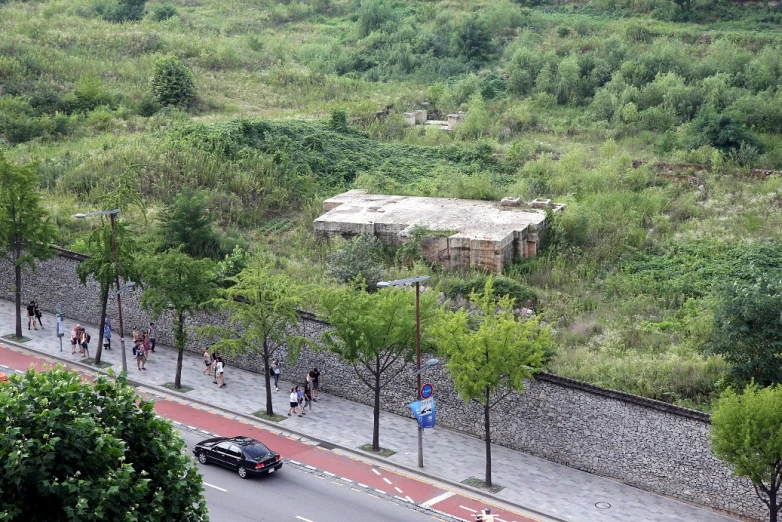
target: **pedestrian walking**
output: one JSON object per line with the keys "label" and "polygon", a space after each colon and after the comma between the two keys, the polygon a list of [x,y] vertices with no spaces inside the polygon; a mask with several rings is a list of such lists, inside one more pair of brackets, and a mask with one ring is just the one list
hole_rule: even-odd
{"label": "pedestrian walking", "polygon": [[321,373],[316,366],[310,373],[311,377],[313,401],[318,401],[319,386],[320,382]]}
{"label": "pedestrian walking", "polygon": [[[291,416],[292,412],[296,412],[298,405],[298,396],[296,392],[296,387],[290,389],[291,390],[289,402],[289,406],[288,416]],[[301,414],[297,415],[301,417]]]}
{"label": "pedestrian walking", "polygon": [[312,410],[312,393],[311,387],[309,382],[305,384],[303,393],[304,403],[304,408],[309,408],[310,414]]}
{"label": "pedestrian walking", "polygon": [[275,360],[272,364],[272,375],[274,379],[275,391],[279,391],[278,385],[281,372],[280,364],[279,360]]}
{"label": "pedestrian walking", "polygon": [[132,334],[135,346],[136,345],[140,345],[143,341],[143,336],[137,326],[134,326],[132,330]]}
{"label": "pedestrian walking", "polygon": [[300,414],[298,416],[305,415],[304,408],[304,396],[303,391],[298,384],[295,388],[297,396],[298,409]]}
{"label": "pedestrian walking", "polygon": [[152,351],[152,343],[151,341],[148,333],[145,333],[143,337],[142,344],[145,354],[146,357],[150,357],[149,356],[150,351]]}
{"label": "pedestrian walking", "polygon": [[218,385],[218,388],[222,388],[225,386],[224,377],[224,364],[221,358],[218,358],[216,368],[216,381]]}
{"label": "pedestrian walking", "polygon": [[203,355],[203,359],[205,366],[205,368],[202,374],[212,376],[212,368],[213,360],[211,355],[208,349],[206,349]]}
{"label": "pedestrian walking", "polygon": [[37,325],[35,319],[35,314],[34,301],[30,301],[27,307],[28,326],[28,330],[32,329],[31,328],[31,323],[35,330],[38,330]]}
{"label": "pedestrian walking", "polygon": [[154,354],[155,351],[156,343],[156,328],[155,323],[151,322],[150,322],[148,330],[148,334],[151,344],[151,350]]}
{"label": "pedestrian walking", "polygon": [[103,333],[104,345],[103,345],[106,350],[111,350],[111,329],[109,323],[105,323]]}
{"label": "pedestrian walking", "polygon": [[89,357],[89,348],[90,336],[86,329],[82,328],[81,327],[79,337],[79,343],[81,347],[81,354],[85,356],[85,357]]}
{"label": "pedestrian walking", "polygon": [[146,370],[145,366],[146,360],[146,356],[142,345],[137,343],[134,347],[133,350],[136,360],[139,371]]}
{"label": "pedestrian walking", "polygon": [[212,372],[211,372],[214,376],[214,378],[213,383],[217,384],[217,365],[218,361],[221,357],[219,352],[215,351],[215,352],[212,356]]}
{"label": "pedestrian walking", "polygon": [[36,302],[34,302],[34,315],[42,329],[44,329],[43,325],[42,324],[42,313],[39,307],[39,305],[36,300]]}
{"label": "pedestrian walking", "polygon": [[107,314],[105,315],[105,319],[104,321],[105,325],[109,327],[110,330],[111,328],[111,320],[109,315]]}
{"label": "pedestrian walking", "polygon": [[71,334],[72,355],[76,355],[76,348],[77,346],[80,327],[78,324],[73,327]]}

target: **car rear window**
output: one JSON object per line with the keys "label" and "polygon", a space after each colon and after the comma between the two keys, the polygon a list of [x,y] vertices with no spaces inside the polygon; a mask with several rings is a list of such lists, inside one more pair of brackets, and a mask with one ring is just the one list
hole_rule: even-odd
{"label": "car rear window", "polygon": [[248,458],[254,460],[267,456],[271,452],[268,448],[262,444],[258,443],[258,444],[249,445],[243,447],[243,451]]}

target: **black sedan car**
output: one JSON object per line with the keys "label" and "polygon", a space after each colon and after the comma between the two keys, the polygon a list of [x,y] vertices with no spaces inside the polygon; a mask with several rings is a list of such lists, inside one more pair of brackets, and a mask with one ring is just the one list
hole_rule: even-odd
{"label": "black sedan car", "polygon": [[273,472],[280,469],[283,464],[281,456],[268,448],[263,443],[248,437],[218,437],[201,441],[194,446],[193,452],[201,464],[214,463],[236,471],[242,479],[252,475],[260,475]]}

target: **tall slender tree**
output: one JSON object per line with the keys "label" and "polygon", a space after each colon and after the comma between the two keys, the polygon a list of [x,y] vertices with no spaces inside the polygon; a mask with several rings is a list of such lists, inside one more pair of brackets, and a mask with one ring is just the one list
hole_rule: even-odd
{"label": "tall slender tree", "polygon": [[187,341],[186,320],[197,312],[209,308],[211,299],[216,288],[215,269],[214,263],[208,259],[196,260],[176,249],[171,249],[163,253],[147,257],[143,262],[143,278],[146,286],[141,301],[143,308],[148,310],[155,319],[170,308],[174,315],[174,331],[175,347],[178,353],[174,388],[181,388],[181,375],[183,355]]}
{"label": "tall slender tree", "polygon": [[256,258],[236,276],[226,279],[232,286],[221,290],[219,297],[212,302],[214,306],[228,315],[232,327],[226,328],[215,325],[204,326],[198,331],[202,336],[219,338],[212,348],[226,354],[249,354],[262,356],[264,364],[264,378],[266,389],[266,414],[273,417],[270,375],[270,361],[285,347],[288,361],[295,361],[298,357],[301,346],[307,343],[306,338],[298,334],[298,310],[304,301],[304,290],[293,282],[287,275],[274,269],[273,261],[268,258]]}
{"label": "tall slender tree", "polygon": [[[77,269],[81,284],[86,286],[88,277],[92,276],[100,284],[100,296],[101,314],[99,322],[98,343],[95,352],[95,364],[101,363],[105,322],[107,311],[109,293],[119,270],[119,276],[126,281],[139,281],[140,277],[137,265],[137,260],[140,253],[139,246],[125,221],[115,220],[115,226],[113,231],[108,217],[101,216],[99,227],[93,231],[88,244],[88,259],[81,263]],[[112,191],[101,196],[98,201],[103,208],[121,210],[123,215],[139,214],[142,219],[146,219],[146,207],[140,193],[140,175],[137,165],[129,165],[118,178]],[[117,258],[115,263],[112,239],[112,234],[116,234]]]}
{"label": "tall slender tree", "polygon": [[15,329],[15,337],[23,337],[21,311],[22,267],[26,265],[34,269],[36,259],[45,259],[51,257],[54,253],[49,247],[57,235],[56,228],[50,220],[48,213],[42,207],[39,189],[40,177],[34,164],[16,165],[7,160],[4,153],[0,151],[0,259],[4,259],[14,267],[14,287],[16,320]]}
{"label": "tall slender tree", "polygon": [[513,300],[507,296],[495,298],[493,294],[493,279],[489,278],[481,294],[473,292],[469,300],[478,307],[474,315],[463,308],[455,312],[443,310],[431,330],[431,338],[442,354],[448,358],[447,367],[458,393],[466,403],[474,402],[480,405],[483,411],[486,455],[485,483],[489,488],[492,484],[491,447],[491,410],[505,399],[511,392],[524,392],[524,379],[529,379],[544,366],[546,354],[553,351],[548,329],[541,327],[537,319],[522,321],[516,318],[512,313]]}
{"label": "tall slender tree", "polygon": [[[416,327],[415,304],[415,293],[402,288],[387,288],[371,294],[366,292],[363,283],[325,293],[321,300],[322,317],[334,328],[323,333],[322,340],[327,348],[351,364],[358,377],[374,394],[372,448],[375,452],[379,451],[380,398],[381,390],[394,380],[405,368],[405,363],[412,362],[415,352]],[[421,296],[421,324],[426,326],[434,314],[436,299],[434,292],[424,292]]]}

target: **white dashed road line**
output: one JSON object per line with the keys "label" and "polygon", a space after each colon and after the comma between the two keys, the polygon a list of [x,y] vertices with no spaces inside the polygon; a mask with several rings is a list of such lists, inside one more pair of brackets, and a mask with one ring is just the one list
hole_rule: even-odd
{"label": "white dashed road line", "polygon": [[379,476],[380,475],[382,474],[376,469],[374,468],[371,468],[372,472]]}
{"label": "white dashed road line", "polygon": [[391,485],[393,483],[387,478],[383,477],[383,479],[387,484]]}
{"label": "white dashed road line", "polygon": [[305,522],[314,522],[311,520],[297,515],[296,518]]}
{"label": "white dashed road line", "polygon": [[402,493],[404,492],[398,487],[395,487],[395,489],[397,492],[401,494]]}
{"label": "white dashed road line", "polygon": [[472,513],[476,513],[476,510],[460,505],[459,507],[462,509],[466,510]]}
{"label": "white dashed road line", "polygon": [[217,486],[204,482],[203,483],[204,485],[209,487],[213,488],[222,492],[227,492],[227,490]]}
{"label": "white dashed road line", "polygon": [[449,498],[455,494],[452,492],[446,492],[442,494],[428,500],[421,504],[421,506],[427,508]]}

